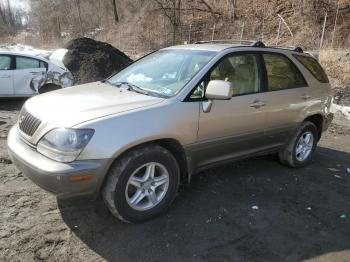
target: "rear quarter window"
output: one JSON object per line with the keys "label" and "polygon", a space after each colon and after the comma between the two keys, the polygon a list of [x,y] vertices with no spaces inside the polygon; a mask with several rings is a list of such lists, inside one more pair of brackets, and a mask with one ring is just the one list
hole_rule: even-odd
{"label": "rear quarter window", "polygon": [[321,66],[315,58],[309,56],[293,55],[314,77],[320,82],[323,83],[329,83],[329,80],[326,74]]}
{"label": "rear quarter window", "polygon": [[263,56],[265,63],[266,70],[268,83],[268,91],[275,91],[294,88],[304,87],[308,86],[303,76],[294,63],[289,59],[283,55],[275,53],[264,53]]}

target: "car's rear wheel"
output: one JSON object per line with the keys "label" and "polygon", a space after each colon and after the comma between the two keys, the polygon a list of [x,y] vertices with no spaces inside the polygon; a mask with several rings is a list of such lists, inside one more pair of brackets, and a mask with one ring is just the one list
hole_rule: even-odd
{"label": "car's rear wheel", "polygon": [[111,168],[108,174],[102,191],[102,195],[104,200],[112,214],[124,221],[131,222],[139,222],[147,220],[160,214],[168,208],[174,199],[178,189],[180,177],[180,173],[178,165],[175,158],[169,151],[162,147],[157,145],[149,145],[139,147],[128,152],[116,161]]}
{"label": "car's rear wheel", "polygon": [[285,149],[279,153],[279,159],[282,164],[295,168],[303,167],[309,163],[314,152],[316,148],[318,139],[318,134],[316,126],[312,122],[306,121],[302,123],[302,124]]}

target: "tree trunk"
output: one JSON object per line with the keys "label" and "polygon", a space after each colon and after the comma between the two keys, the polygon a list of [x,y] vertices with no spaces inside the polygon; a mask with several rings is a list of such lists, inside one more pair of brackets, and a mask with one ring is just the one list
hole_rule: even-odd
{"label": "tree trunk", "polygon": [[177,44],[176,43],[176,34],[177,28],[176,13],[176,2],[177,1],[173,0],[173,45]]}
{"label": "tree trunk", "polygon": [[4,26],[7,26],[8,24],[7,17],[6,19],[5,9],[4,11],[0,5],[0,16],[2,19]]}
{"label": "tree trunk", "polygon": [[81,17],[80,2],[80,0],[75,0],[75,2],[77,7],[78,13],[78,17],[80,25],[80,30],[82,35],[84,35],[83,25]]}
{"label": "tree trunk", "polygon": [[232,19],[235,20],[235,16],[236,6],[236,0],[232,0]]}
{"label": "tree trunk", "polygon": [[101,8],[101,0],[99,0],[98,3],[98,19],[99,27],[103,26],[102,25],[102,21]]}
{"label": "tree trunk", "polygon": [[112,0],[112,1],[114,16],[115,23],[118,23],[119,22],[119,18],[116,4],[116,0]]}
{"label": "tree trunk", "polygon": [[60,18],[58,15],[57,18],[57,37],[60,38],[61,38],[61,31],[62,33],[61,24]]}
{"label": "tree trunk", "polygon": [[7,0],[8,10],[8,23],[9,27],[13,34],[15,34],[16,33],[15,22],[14,16],[11,8],[9,0]]}

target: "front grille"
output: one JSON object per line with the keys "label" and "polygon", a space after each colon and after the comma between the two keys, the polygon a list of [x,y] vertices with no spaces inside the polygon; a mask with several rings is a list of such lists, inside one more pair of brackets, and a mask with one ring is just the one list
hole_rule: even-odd
{"label": "front grille", "polygon": [[31,137],[36,131],[40,125],[41,123],[42,122],[24,109],[26,108],[23,108],[21,113],[19,117],[19,127],[22,132],[27,135]]}

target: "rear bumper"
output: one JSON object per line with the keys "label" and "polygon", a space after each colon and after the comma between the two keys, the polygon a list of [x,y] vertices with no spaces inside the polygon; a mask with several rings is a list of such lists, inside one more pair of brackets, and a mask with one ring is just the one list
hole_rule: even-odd
{"label": "rear bumper", "polygon": [[[47,158],[26,144],[17,136],[17,125],[10,130],[8,137],[8,148],[10,156],[13,162],[17,167],[27,177],[40,187],[52,193],[60,198],[68,198],[81,195],[94,195],[99,192],[100,186],[101,186],[105,175],[108,169],[109,160],[95,160],[77,161],[70,163],[61,163]],[[72,181],[72,178],[78,178],[76,177],[83,178],[78,181]]]}

